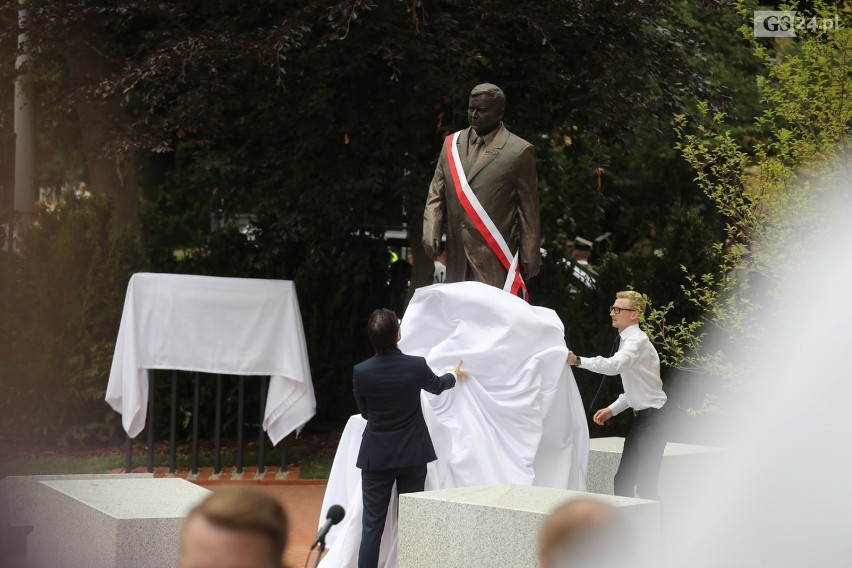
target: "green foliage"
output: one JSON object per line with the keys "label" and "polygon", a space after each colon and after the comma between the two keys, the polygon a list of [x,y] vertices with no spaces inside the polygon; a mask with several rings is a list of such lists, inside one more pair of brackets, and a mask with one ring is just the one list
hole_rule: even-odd
{"label": "green foliage", "polygon": [[[756,55],[766,62],[767,74],[758,79],[763,110],[754,123],[768,135],[746,149],[735,138],[724,114],[713,112],[707,104],[700,104],[697,125],[680,115],[675,120],[679,151],[695,170],[697,184],[723,218],[727,235],[735,242],[731,248],[722,251],[722,261],[710,271],[683,270],[688,280],[682,289],[686,298],[702,315],[700,319],[671,318],[672,305],[657,303],[647,319],[652,337],[663,348],[665,361],[680,369],[696,370],[725,377],[729,386],[739,387],[743,381],[738,362],[756,349],[761,336],[764,307],[771,303],[777,273],[794,259],[802,257],[792,231],[820,232],[820,222],[815,206],[841,180],[850,180],[849,153],[852,135],[852,76],[849,72],[852,53],[852,30],[847,24],[828,31],[798,30],[799,37],[791,43],[779,43],[774,52],[752,36],[751,15],[754,6],[740,1],[737,8],[748,22],[741,31],[753,44]],[[837,14],[838,7],[816,2],[812,11],[820,20]]]}
{"label": "green foliage", "polygon": [[[589,137],[577,126],[555,128],[547,147],[539,146],[539,172],[545,249],[557,247],[566,252],[575,235],[592,238],[609,233],[610,237],[595,245],[595,255],[631,251],[649,254],[658,244],[674,204],[702,211],[705,221],[715,225],[719,222],[707,198],[696,190],[692,170],[675,149],[676,135],[668,122],[671,112],[657,113],[636,112],[631,119],[634,133],[629,144],[619,144],[619,137]],[[686,29],[691,39],[684,56],[707,87],[708,94],[701,96],[714,111],[730,113],[734,120],[731,124],[735,139],[750,145],[760,131],[750,120],[759,104],[755,75],[761,72],[761,63],[737,30],[740,23],[738,15],[725,4],[676,2],[678,18],[659,18],[659,34],[670,33],[677,38]],[[685,91],[680,99],[688,117],[695,115],[695,105]]]}
{"label": "green foliage", "polygon": [[[669,216],[665,227],[655,243],[659,245],[656,253],[640,254],[605,255],[596,266],[596,286],[591,289],[579,286],[571,278],[571,268],[560,263],[558,256],[550,254],[545,258],[540,275],[529,284],[533,303],[554,308],[566,327],[566,341],[569,348],[581,355],[609,354],[615,335],[608,313],[617,291],[635,289],[646,295],[654,304],[668,306],[667,317],[691,322],[699,319],[702,312],[698,306],[682,301],[684,287],[688,285],[687,275],[680,267],[688,267],[691,273],[701,273],[714,269],[722,255],[714,245],[714,228],[695,211],[676,204]],[[590,402],[598,388],[598,376],[581,370],[575,373],[583,401]],[[686,329],[669,326],[665,331],[676,337],[656,336],[655,341],[658,347],[669,347],[677,341],[677,347],[685,349],[683,342],[691,338]],[[609,380],[597,400],[598,409],[614,400],[622,390],[616,381]],[[606,428],[607,435],[624,435],[629,425],[628,416],[621,416]],[[655,310],[645,321],[643,328],[653,330],[657,324],[654,319],[661,310]],[[603,430],[590,422],[589,427],[593,435],[599,435]],[[669,385],[674,380],[664,367],[663,378]],[[661,355],[670,353],[672,349],[662,349]],[[700,329],[700,322],[690,332]],[[676,362],[665,358],[664,364]]]}
{"label": "green foliage", "polygon": [[78,122],[75,115],[56,103],[64,97],[69,85],[68,73],[62,55],[46,54],[39,59],[39,63],[25,78],[25,87],[29,94],[30,102],[38,109],[34,114],[35,120],[37,155],[35,174],[37,187],[58,188],[66,185],[73,186],[80,180],[85,179],[85,156],[79,143],[80,137],[80,129],[86,127]]}
{"label": "green foliage", "polygon": [[[739,39],[731,41],[727,15],[712,5],[651,1],[613,5],[582,0],[573,3],[488,1],[475,4],[450,0],[423,3],[317,0],[298,3],[258,1],[248,10],[240,3],[138,0],[130,2],[44,0],[27,26],[37,57],[30,68],[39,98],[39,132],[57,128],[39,142],[43,153],[57,157],[41,176],[47,181],[82,167],[79,151],[67,147],[76,130],[68,123],[77,102],[120,103],[125,116],[108,146],[84,156],[88,164],[101,153],[139,151],[143,192],[140,241],[148,269],[165,272],[294,279],[299,293],[321,422],[333,424],[352,411],[351,365],[370,354],[362,327],[370,309],[391,303],[384,243],[360,235],[394,226],[419,224],[426,191],[444,135],[467,125],[465,111],[470,87],[485,80],[502,86],[508,96],[507,127],[537,145],[545,245],[551,253],[541,277],[533,282],[533,299],[555,308],[569,325],[569,338],[592,353],[608,350],[605,310],[614,292],[632,284],[659,303],[673,302],[672,317],[692,317],[696,308],[678,301],[685,280],[679,265],[701,273],[719,235],[708,228],[715,217],[691,212],[708,201],[697,197],[685,167],[670,150],[672,112],[690,113],[692,97],[700,96],[741,116],[753,101],[754,81],[743,79],[754,65]],[[49,373],[62,360],[84,386],[100,375],[107,343],[94,353],[91,346],[115,338],[100,319],[84,345],[78,325],[64,323],[84,315],[60,313],[63,345],[49,367],[28,373]],[[595,249],[600,270],[597,291],[569,294],[563,268],[556,262],[577,232],[591,238],[608,231],[614,235]],[[68,82],[59,62],[94,45],[107,60],[100,72]],[[116,273],[111,304],[100,311],[116,327],[128,271],[119,260],[103,271]],[[15,29],[0,27],[3,61],[13,59]],[[16,278],[19,291],[50,272],[44,266]],[[13,22],[18,0],[0,0],[0,17]],[[0,126],[8,125],[9,105],[0,112]],[[48,259],[27,256],[22,265],[44,263]],[[13,69],[6,64],[0,76],[9,80]],[[249,221],[251,236],[239,230]]]}
{"label": "green foliage", "polygon": [[[269,25],[230,16],[244,10],[238,5],[208,4],[188,12],[172,11],[162,21],[142,16],[152,7],[145,2],[133,6],[134,28],[146,38],[102,93],[126,92],[135,137],[127,143],[170,154],[161,160],[169,173],[145,191],[144,241],[154,269],[162,271],[294,279],[297,283],[320,413],[317,421],[338,420],[352,410],[351,365],[371,353],[363,337],[363,322],[372,308],[390,304],[384,248],[380,242],[354,239],[353,235],[421,221],[422,206],[442,139],[448,132],[466,126],[465,108],[470,87],[487,80],[501,85],[508,96],[507,126],[541,147],[571,131],[584,172],[597,161],[584,156],[603,137],[611,148],[634,142],[638,128],[659,128],[670,109],[683,108],[682,96],[708,90],[685,56],[698,50],[676,11],[663,1],[608,8],[585,3],[572,7],[544,2],[527,3],[521,13],[513,2],[493,1],[478,5],[446,1],[411,8],[402,3],[309,2],[297,7],[267,3]],[[246,216],[252,220],[255,241],[248,241],[231,228],[209,229],[211,216],[226,223]],[[561,184],[558,176],[548,179],[546,156],[542,162],[542,179],[557,188],[553,199],[574,209],[574,186]],[[544,205],[545,224],[554,208]],[[175,248],[190,253],[178,261]],[[668,33],[658,31],[657,22],[665,22]]]}
{"label": "green foliage", "polygon": [[68,444],[91,440],[114,439],[121,429],[116,416],[103,401],[128,276],[140,265],[137,246],[131,236],[109,236],[111,206],[105,199],[95,197],[90,200],[70,199],[53,212],[40,211],[34,228],[26,233],[21,259],[4,253],[4,283],[6,288],[8,323],[0,347],[4,363],[0,369],[0,437],[56,441]]}

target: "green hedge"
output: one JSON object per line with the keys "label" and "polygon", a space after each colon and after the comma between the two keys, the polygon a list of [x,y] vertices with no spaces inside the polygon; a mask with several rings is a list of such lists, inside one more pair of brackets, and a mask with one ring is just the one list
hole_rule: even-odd
{"label": "green hedge", "polygon": [[119,231],[110,232],[111,206],[106,199],[95,197],[88,200],[71,199],[54,212],[38,212],[34,225],[24,236],[21,257],[4,253],[2,259],[3,310],[5,316],[0,344],[0,438],[22,442],[56,441],[67,444],[95,439],[100,440],[115,439],[120,428],[116,415],[104,404],[103,400],[128,277],[142,265],[135,239]]}
{"label": "green hedge", "polygon": [[[395,300],[388,284],[388,259],[384,242],[354,238],[332,250],[316,250],[304,244],[276,242],[274,233],[260,231],[253,241],[227,225],[187,250],[196,252],[176,260],[166,226],[154,215],[143,216],[143,242],[111,229],[111,206],[98,196],[90,200],[68,202],[55,213],[39,213],[36,226],[26,234],[24,256],[0,254],[0,304],[5,315],[0,338],[0,439],[74,444],[121,441],[119,417],[103,401],[127,283],[132,273],[145,270],[210,275],[292,279],[296,282],[319,411],[307,431],[339,430],[356,410],[351,392],[352,365],[372,354],[365,335],[366,316],[376,307],[392,305]],[[662,254],[607,256],[598,265],[598,287],[593,290],[571,291],[570,271],[556,261],[568,251],[550,251],[540,275],[529,285],[534,303],[553,308],[566,325],[567,344],[578,353],[591,355],[608,352],[614,335],[606,312],[617,290],[632,287],[646,293],[656,303],[676,302],[677,317],[693,315],[680,299],[681,264],[698,274],[717,263],[711,247],[715,238],[705,222],[694,212],[675,207],[655,246]],[[576,376],[584,401],[588,404],[598,386],[598,378],[581,371]],[[181,438],[187,437],[191,406],[188,397],[180,408]],[[256,388],[247,389],[247,424],[255,423]],[[161,403],[157,419],[159,435],[165,435],[168,407]],[[602,394],[598,404],[609,403],[621,389],[613,383]],[[212,432],[212,409],[203,410],[201,432]],[[235,432],[236,418],[225,412],[225,435]],[[168,381],[160,381],[157,392],[161,401],[168,399]],[[202,396],[211,397],[215,381],[204,381]],[[618,434],[624,423],[617,422],[607,435]],[[234,399],[233,386],[225,396]]]}

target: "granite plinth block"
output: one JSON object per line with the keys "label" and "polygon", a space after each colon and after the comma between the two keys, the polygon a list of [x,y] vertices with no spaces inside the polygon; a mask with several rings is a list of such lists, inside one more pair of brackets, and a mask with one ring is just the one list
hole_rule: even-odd
{"label": "granite plinth block", "polygon": [[0,480],[0,531],[13,527],[32,526],[33,508],[33,495],[39,483],[43,481],[86,480],[153,479],[153,473],[142,473],[138,474],[100,474],[10,476]]}
{"label": "granite plinth block", "polygon": [[614,507],[616,516],[631,530],[641,548],[638,552],[646,558],[659,554],[661,509],[658,502],[639,499],[601,495],[591,496],[584,492],[529,486],[503,484],[478,487],[459,488],[401,495],[399,506],[398,552],[399,568],[492,568],[496,566],[510,566],[514,568],[535,568],[539,567],[537,537],[544,519],[557,506],[571,499],[592,497]]}
{"label": "granite plinth block", "polygon": [[[154,478],[152,473],[142,473],[140,474],[98,474],[10,476],[0,480],[0,555],[22,555],[26,548],[26,543],[28,536],[32,531],[33,521],[34,493],[40,481],[108,479]],[[13,566],[23,565],[16,562]]]}
{"label": "granite plinth block", "polygon": [[33,531],[27,542],[27,568],[158,568],[177,565],[179,554],[179,535],[183,520],[190,510],[211,492],[183,479],[122,479],[63,480],[39,482],[35,487],[32,511]]}
{"label": "granite plinth block", "polygon": [[[677,480],[689,479],[725,455],[725,449],[715,447],[668,442],[665,449],[658,484],[661,499],[676,498],[680,485]],[[614,494],[613,481],[620,462],[625,438],[617,437],[607,437],[590,439],[589,460],[587,479],[587,492],[609,495]]]}

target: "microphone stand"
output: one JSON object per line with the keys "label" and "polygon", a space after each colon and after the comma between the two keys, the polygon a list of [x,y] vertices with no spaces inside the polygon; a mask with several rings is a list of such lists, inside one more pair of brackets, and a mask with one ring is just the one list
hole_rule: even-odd
{"label": "microphone stand", "polygon": [[[339,505],[332,505],[329,509],[325,523],[320,530],[311,547],[311,551],[316,547],[318,552],[315,563],[315,568],[318,567],[326,547],[326,537],[332,526],[340,522],[345,517],[345,510]],[[310,554],[306,560],[305,567],[307,565]]]}
{"label": "microphone stand", "polygon": [[318,568],[322,556],[325,549],[325,537],[323,536],[317,544],[317,555],[314,567]]}

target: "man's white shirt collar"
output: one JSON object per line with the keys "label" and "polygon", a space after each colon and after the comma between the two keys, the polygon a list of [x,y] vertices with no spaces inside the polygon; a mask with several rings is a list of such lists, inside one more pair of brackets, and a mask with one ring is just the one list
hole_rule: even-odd
{"label": "man's white shirt collar", "polygon": [[631,336],[636,334],[637,332],[641,332],[641,330],[638,323],[629,326],[619,333],[621,340],[625,340]]}

